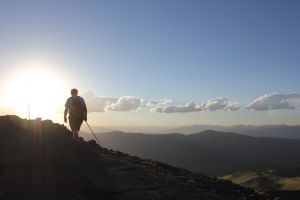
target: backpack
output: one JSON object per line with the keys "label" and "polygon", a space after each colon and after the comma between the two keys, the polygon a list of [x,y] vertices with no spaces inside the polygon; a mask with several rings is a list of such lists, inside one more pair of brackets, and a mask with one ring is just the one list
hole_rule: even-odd
{"label": "backpack", "polygon": [[84,117],[85,110],[84,106],[81,101],[81,99],[77,97],[73,97],[70,104],[69,111],[69,115],[72,117],[79,119],[83,119]]}

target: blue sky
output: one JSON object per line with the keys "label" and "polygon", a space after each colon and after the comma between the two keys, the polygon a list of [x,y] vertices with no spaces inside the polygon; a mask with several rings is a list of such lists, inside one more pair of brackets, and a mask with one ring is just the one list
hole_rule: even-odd
{"label": "blue sky", "polygon": [[[50,66],[51,70],[60,71],[66,82],[79,88],[82,92],[91,91],[97,96],[119,97],[126,96],[134,96],[143,98],[144,102],[150,99],[172,99],[172,105],[182,105],[190,101],[200,104],[214,98],[225,97],[230,101],[239,103],[241,111],[211,113],[207,111],[201,113],[169,114],[156,113],[154,117],[143,108],[137,111],[121,113],[112,111],[105,116],[119,119],[114,123],[106,123],[115,125],[125,117],[132,116],[131,126],[139,118],[145,119],[143,124],[156,124],[157,118],[164,118],[170,125],[174,122],[185,124],[202,122],[195,119],[213,115],[204,122],[209,124],[211,119],[219,119],[212,124],[224,124],[220,116],[224,115],[231,119],[227,124],[235,124],[234,119],[240,119],[242,115],[246,121],[239,120],[235,123],[252,123],[253,114],[243,108],[258,97],[275,92],[287,95],[293,93],[300,94],[300,66],[300,24],[299,1],[294,0],[286,1],[231,1],[165,0],[141,1],[137,0],[83,1],[32,1],[0,1],[0,70],[2,75],[11,70],[18,70],[13,63],[30,58],[50,61],[57,64]],[[266,112],[256,111],[255,118],[262,116],[261,123],[295,123],[299,118],[299,109],[297,105],[295,109],[279,109],[276,117],[264,119]],[[94,116],[94,123],[98,118]]]}

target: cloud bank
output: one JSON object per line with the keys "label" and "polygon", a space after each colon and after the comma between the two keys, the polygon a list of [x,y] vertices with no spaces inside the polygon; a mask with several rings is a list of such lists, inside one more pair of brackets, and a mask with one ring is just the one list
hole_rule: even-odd
{"label": "cloud bank", "polygon": [[223,97],[218,97],[220,98],[216,98],[208,100],[207,102],[201,105],[202,110],[209,111],[235,111],[240,109],[240,107],[238,103],[236,102],[237,103],[230,102],[227,98]]}
{"label": "cloud bank", "polygon": [[[146,105],[141,97],[131,96],[112,97],[102,96],[96,96],[90,91],[85,93],[81,95],[85,100],[88,106],[88,112],[101,112],[112,111],[121,112],[134,111],[147,106],[151,112],[162,113],[189,113],[193,112],[216,111],[236,111],[240,110],[240,106],[238,102],[230,102],[227,98],[223,97],[214,98],[200,104],[196,104],[195,102],[191,101],[185,104],[181,105],[168,105],[173,101],[169,99],[150,99]],[[297,105],[300,105],[300,95],[295,93],[290,94],[270,93],[259,97],[247,105],[246,109],[250,110],[259,111],[270,110],[287,109],[291,110],[296,109]]]}
{"label": "cloud bank", "polygon": [[143,99],[138,97],[132,96],[121,96],[117,101],[117,102],[111,104],[105,109],[112,111],[123,111],[121,112],[137,110],[141,105],[141,104],[143,101]]}
{"label": "cloud bank", "polygon": [[201,111],[201,108],[193,102],[188,102],[187,104],[183,105],[177,105],[173,106],[171,105],[163,107],[158,107],[151,109],[151,112],[166,113],[179,113],[196,112]]}
{"label": "cloud bank", "polygon": [[147,104],[147,106],[151,107],[156,106],[163,106],[168,104],[172,102],[172,100],[168,99],[164,99],[158,100],[150,99]]}
{"label": "cloud bank", "polygon": [[240,109],[240,107],[238,103],[234,103],[230,102],[227,98],[221,97],[220,98],[216,98],[208,100],[206,103],[202,103],[201,105],[197,105],[196,103],[192,102],[188,102],[187,104],[183,105],[170,105],[162,107],[156,107],[152,109],[151,108],[151,112],[165,113],[185,113],[192,112],[211,111],[236,111]]}
{"label": "cloud bank", "polygon": [[118,98],[114,97],[110,97],[100,96],[98,97],[93,94],[94,93],[89,91],[82,94],[82,96],[85,100],[88,108],[88,112],[97,112],[114,111],[118,111],[122,112],[129,111],[133,111],[138,109],[143,101],[143,99],[139,97],[131,96],[123,96]]}
{"label": "cloud bank", "polygon": [[300,99],[300,95],[294,93],[292,94],[287,94],[273,93],[269,93],[271,94],[266,94],[262,96],[259,97],[252,102],[247,105],[246,108],[250,110],[262,111],[269,110],[290,109],[288,110],[295,109],[296,109],[297,101],[298,100]]}

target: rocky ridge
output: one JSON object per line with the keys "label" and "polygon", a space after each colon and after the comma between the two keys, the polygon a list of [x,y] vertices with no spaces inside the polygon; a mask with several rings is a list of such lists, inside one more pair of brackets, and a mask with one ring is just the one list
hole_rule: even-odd
{"label": "rocky ridge", "polygon": [[94,141],[86,142],[82,140],[79,144],[73,142],[70,131],[63,125],[53,123],[49,120],[27,120],[14,116],[0,116],[0,199],[6,199],[23,200],[27,199],[88,200],[101,199],[116,200],[153,199],[176,200],[182,199],[191,200],[195,199],[210,200],[265,200],[270,198],[259,194],[250,189],[239,186],[228,181],[178,168],[156,161],[143,159],[116,151],[99,147]]}

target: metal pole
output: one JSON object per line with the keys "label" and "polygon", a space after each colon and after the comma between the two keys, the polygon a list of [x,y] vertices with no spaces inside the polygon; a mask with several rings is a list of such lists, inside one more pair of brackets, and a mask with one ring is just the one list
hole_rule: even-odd
{"label": "metal pole", "polygon": [[87,125],[96,139],[100,147],[101,147],[101,145],[97,137],[91,128],[87,121],[85,121]]}
{"label": "metal pole", "polygon": [[[31,90],[29,89],[29,91],[28,94],[29,92],[28,99],[28,120],[30,120],[31,116]],[[30,79],[28,82],[28,89],[29,87],[30,88]]]}

